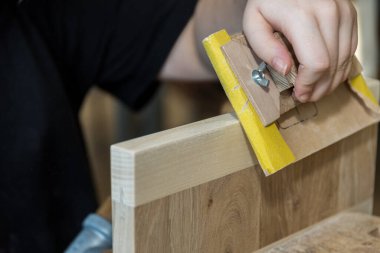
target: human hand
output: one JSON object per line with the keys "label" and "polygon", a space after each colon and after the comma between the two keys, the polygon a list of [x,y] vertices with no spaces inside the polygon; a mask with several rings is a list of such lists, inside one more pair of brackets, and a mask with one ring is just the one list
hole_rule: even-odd
{"label": "human hand", "polygon": [[284,74],[290,71],[291,65],[291,56],[287,48],[272,35],[274,31],[282,32],[292,45],[297,59],[300,63],[294,89],[294,96],[301,102],[316,101],[333,90],[348,77],[352,62],[352,58],[357,47],[358,38],[356,10],[350,0],[316,0],[312,1],[302,0],[248,0],[244,14],[243,23],[243,30],[250,44],[257,55],[279,72]]}

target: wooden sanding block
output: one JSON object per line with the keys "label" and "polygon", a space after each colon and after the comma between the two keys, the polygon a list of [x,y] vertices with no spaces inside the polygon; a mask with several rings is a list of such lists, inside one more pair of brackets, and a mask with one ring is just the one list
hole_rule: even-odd
{"label": "wooden sanding block", "polygon": [[[292,95],[294,85],[299,64],[296,58],[293,50],[290,44],[282,34],[278,33],[274,33],[275,37],[288,48],[291,54],[293,63],[290,72],[284,75],[275,70],[268,65],[263,72],[264,78],[269,81],[268,87],[264,87],[257,84],[252,76],[253,71],[257,70],[263,62],[252,50],[243,34],[232,35],[230,42],[220,48],[225,55],[228,63],[235,74],[249,101],[254,107],[260,118],[264,126],[268,126],[280,118],[281,115],[296,107],[299,103]],[[361,73],[361,65],[355,58],[353,70],[353,75],[357,75]]]}
{"label": "wooden sanding block", "polygon": [[[269,66],[263,71],[264,77],[270,83],[265,87],[259,85],[253,80],[252,75],[253,71],[258,69],[260,64],[263,62],[252,50],[248,44],[246,39],[243,34],[232,35],[230,42],[221,47],[231,68],[235,74],[241,86],[244,90],[250,102],[256,110],[264,126],[267,126],[279,119],[280,115],[294,108],[297,103],[292,96],[292,91],[297,73],[296,61],[292,66],[291,71],[286,75],[280,74]],[[290,48],[283,37],[279,33],[275,33],[275,37]]]}
{"label": "wooden sanding block", "polygon": [[[298,64],[296,59],[289,74],[283,76],[269,67],[263,68],[262,60],[258,58],[249,46],[243,34],[230,36],[224,29],[209,36],[203,40],[203,44],[218,77],[251,145],[265,175],[270,175],[289,165],[306,157],[380,120],[380,107],[361,74],[361,67],[355,58],[348,81],[338,87],[333,93],[317,102],[300,104],[292,96],[293,88],[297,73]],[[291,49],[284,38],[279,34],[274,34],[277,38]],[[261,75],[257,75],[258,70]]]}

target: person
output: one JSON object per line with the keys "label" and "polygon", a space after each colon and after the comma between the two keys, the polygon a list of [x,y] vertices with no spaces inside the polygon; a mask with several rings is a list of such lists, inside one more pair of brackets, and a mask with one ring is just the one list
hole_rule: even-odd
{"label": "person", "polygon": [[357,44],[357,30],[356,11],[349,0],[318,0],[314,1],[298,0],[247,0],[229,1],[225,0],[151,1],[121,0],[2,0],[0,4],[0,141],[0,252],[62,252],[79,230],[84,217],[96,208],[83,141],[78,121],[78,112],[87,91],[95,84],[118,97],[131,109],[138,110],[147,102],[157,88],[157,79],[215,79],[214,74],[200,44],[201,39],[221,28],[227,27],[230,32],[244,31],[250,44],[259,57],[279,71],[286,73],[290,68],[290,52],[272,36],[274,31],[282,32],[292,44],[300,64],[293,95],[302,102],[317,100],[335,89],[347,76]]}

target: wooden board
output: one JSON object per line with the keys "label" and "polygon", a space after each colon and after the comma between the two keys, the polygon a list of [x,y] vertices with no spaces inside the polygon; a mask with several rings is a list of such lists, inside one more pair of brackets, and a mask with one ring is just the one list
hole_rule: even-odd
{"label": "wooden board", "polygon": [[255,252],[256,253],[292,253],[296,252],[301,253],[306,253],[310,252],[317,253],[323,253],[327,252],[332,253],[339,253],[343,252],[348,253],[367,252],[376,253],[380,253],[380,218],[368,215],[357,213],[344,212],[334,216],[315,225],[308,228]]}
{"label": "wooden board", "polygon": [[[188,128],[172,130],[183,137],[187,133],[195,139],[188,139],[186,145],[175,140],[173,131],[160,133],[172,137],[165,143],[158,144],[168,152],[166,157],[156,157],[157,151],[150,146],[157,140],[162,140],[155,135],[148,136],[143,143],[133,143],[136,154],[143,152],[145,163],[130,163],[120,155],[121,147],[113,149],[112,185],[114,190],[120,190],[113,195],[114,252],[153,253],[236,252],[251,252],[313,224],[338,212],[366,201],[370,203],[373,189],[374,165],[375,156],[376,126],[367,128],[267,178],[263,174],[251,154],[247,153],[235,159],[224,152],[228,150],[236,155],[244,150],[240,145],[245,142],[243,133],[234,131],[235,126],[231,122],[231,118],[225,116],[218,118],[219,134],[205,130],[196,123],[191,128],[194,132],[190,133]],[[133,166],[135,172],[144,172],[144,166],[150,163],[156,164],[159,178],[150,185],[147,181],[145,187],[156,189],[145,196],[143,201],[130,201],[125,197],[130,186],[120,185],[122,177],[129,177],[122,168],[124,163]],[[182,185],[168,185],[174,182],[186,182],[181,177],[193,177],[190,184]],[[226,174],[226,165],[234,164],[241,169]],[[209,153],[206,148],[216,144],[221,144],[217,153]],[[163,163],[170,164],[171,168],[170,172],[161,167]],[[179,156],[186,157],[185,162],[177,163]],[[174,173],[177,181],[171,179],[169,174]],[[141,180],[150,179],[147,175],[141,175]],[[216,171],[219,166],[222,172],[217,175]],[[233,142],[235,138],[242,138],[239,142]],[[205,174],[205,178],[197,177]],[[157,183],[160,187],[152,187]],[[203,155],[198,150],[203,150]],[[163,169],[162,174],[158,172]]]}
{"label": "wooden board", "polygon": [[[111,147],[112,185],[112,198],[131,206],[138,206],[169,195],[210,181],[258,164],[257,160],[246,137],[234,115],[229,114],[202,121],[115,145]],[[286,128],[280,127],[280,133],[298,161],[368,126],[376,123],[378,118],[371,115],[352,94],[346,86],[341,86],[337,90],[314,105],[318,112],[317,116],[305,121],[299,121]],[[269,152],[276,152],[275,148]]]}
{"label": "wooden board", "polygon": [[222,47],[222,49],[231,68],[239,81],[240,86],[243,88],[250,102],[256,110],[264,126],[267,126],[277,120],[280,116],[280,93],[273,80],[267,71],[265,71],[265,77],[269,80],[269,84],[267,88],[264,88],[256,84],[252,79],[252,70],[257,69],[260,63],[250,47],[241,43],[237,40],[233,40]]}
{"label": "wooden board", "polygon": [[[287,47],[290,51],[292,56],[292,66],[290,72],[286,75],[281,74],[268,65],[268,70],[264,71],[265,78],[269,80],[269,87],[262,87],[256,84],[252,79],[252,71],[257,68],[262,61],[252,50],[243,34],[238,34],[231,36],[231,41],[223,46],[221,48],[231,69],[238,80],[240,85],[243,89],[249,101],[253,106],[258,114],[264,126],[267,126],[279,119],[281,115],[296,107],[300,103],[294,100],[292,94],[293,88],[297,74],[298,63],[290,44],[285,37],[278,33],[274,33],[274,37]],[[362,72],[362,68],[356,57],[354,57],[352,67],[350,74],[350,79],[358,75]]]}
{"label": "wooden board", "polygon": [[137,206],[210,181],[258,164],[257,160],[251,149],[238,120],[231,113],[176,128],[115,145],[111,147],[112,187],[112,198],[131,206]]}
{"label": "wooden board", "polygon": [[[291,166],[269,177],[264,176],[237,119],[231,113],[115,145],[112,148],[113,249],[117,253],[190,253],[205,252],[209,253],[230,252],[249,253],[265,246],[322,220],[343,210],[359,209],[369,213],[372,206],[377,127],[373,125],[362,130],[339,141],[326,142],[324,148],[315,153],[300,160]],[[333,126],[336,119],[323,118],[321,123]]]}

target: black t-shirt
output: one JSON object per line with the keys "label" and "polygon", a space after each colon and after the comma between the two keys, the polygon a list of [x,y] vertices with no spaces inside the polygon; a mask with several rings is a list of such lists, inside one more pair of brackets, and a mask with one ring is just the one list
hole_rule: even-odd
{"label": "black t-shirt", "polygon": [[78,111],[85,95],[91,86],[95,84],[119,97],[132,109],[138,109],[145,103],[156,87],[155,78],[176,39],[192,14],[196,0],[156,0],[25,0],[19,5],[13,0],[0,0],[0,252],[61,252],[79,231],[84,217],[95,210],[96,206],[88,168],[88,164],[78,121]]}

